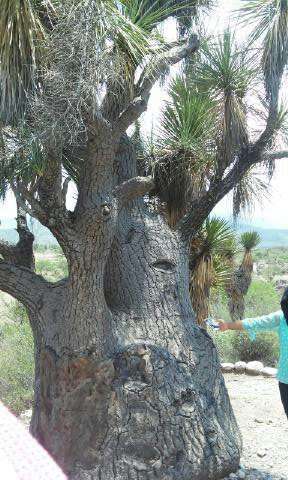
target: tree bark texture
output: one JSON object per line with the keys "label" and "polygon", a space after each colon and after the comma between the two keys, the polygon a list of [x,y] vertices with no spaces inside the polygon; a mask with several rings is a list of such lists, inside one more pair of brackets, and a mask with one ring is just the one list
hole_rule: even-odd
{"label": "tree bark texture", "polygon": [[[112,187],[136,176],[136,163],[128,141],[124,139],[119,148],[113,168],[114,179],[93,190],[93,203],[87,200],[83,215],[77,226],[80,235],[74,236],[75,248],[69,259],[69,278],[53,285],[49,284],[38,292],[37,301],[30,309],[30,318],[35,340],[36,382],[34,411],[31,428],[33,433],[53,456],[71,480],[177,480],[206,480],[219,479],[238,468],[241,450],[241,440],[220,369],[216,349],[209,335],[195,324],[189,294],[188,244],[182,238],[180,232],[171,230],[160,215],[150,210],[143,199],[134,199],[120,205],[120,197],[113,193]],[[87,204],[90,208],[91,218],[87,217]]]}
{"label": "tree bark texture", "polygon": [[251,284],[252,279],[253,263],[248,268],[242,265],[240,265],[234,273],[230,282],[226,286],[226,290],[228,301],[228,307],[231,319],[233,321],[243,320],[245,312],[245,297]]}

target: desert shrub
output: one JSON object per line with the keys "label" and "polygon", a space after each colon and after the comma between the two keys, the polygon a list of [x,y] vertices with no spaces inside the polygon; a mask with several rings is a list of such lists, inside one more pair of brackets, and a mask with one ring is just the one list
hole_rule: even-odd
{"label": "desert shrub", "polygon": [[262,333],[257,334],[256,339],[252,342],[246,333],[236,332],[232,339],[231,345],[236,355],[238,360],[247,362],[257,360],[262,361],[265,365],[270,366],[276,366],[278,361],[279,353],[279,346],[278,335],[274,332],[268,332]]}
{"label": "desert shrub", "polygon": [[[26,314],[27,313],[22,311],[22,317],[20,322],[19,320],[12,322],[9,320],[4,322],[0,327],[0,399],[8,408],[16,414],[20,413],[31,406],[33,397],[34,366],[33,351],[33,338]],[[13,316],[13,308],[18,314],[21,308],[17,310],[16,302],[11,302],[11,310],[10,315]]]}
{"label": "desert shrub", "polygon": [[279,355],[279,347],[278,334],[272,332],[257,334],[255,341],[251,341],[246,333],[233,331],[228,331],[223,334],[213,331],[209,331],[209,333],[212,337],[218,352],[221,362],[235,362],[240,360],[247,362],[257,360],[262,361],[267,366],[276,366]]}
{"label": "desert shrub", "polygon": [[[259,360],[270,366],[276,365],[279,351],[278,338],[277,334],[272,332],[267,332],[258,334],[255,341],[251,341],[247,334],[241,332],[229,331],[222,334],[218,332],[209,332],[212,336],[222,362],[234,362],[240,360],[248,362],[248,361]],[[254,280],[251,285],[245,298],[245,318],[251,318],[256,317],[276,311],[280,309],[280,297],[271,283],[260,280]],[[211,308],[211,312],[214,318],[221,318],[226,321],[230,321],[227,306],[227,298],[224,292],[219,291],[212,297]]]}

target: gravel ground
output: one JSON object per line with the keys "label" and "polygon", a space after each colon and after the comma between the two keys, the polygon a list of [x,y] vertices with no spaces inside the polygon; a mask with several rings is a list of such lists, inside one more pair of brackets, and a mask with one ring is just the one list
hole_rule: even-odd
{"label": "gravel ground", "polygon": [[228,389],[231,401],[243,438],[243,455],[241,461],[243,467],[242,471],[235,475],[231,474],[229,478],[253,480],[288,480],[288,422],[283,410],[280,398],[277,379],[272,379],[264,378],[260,376],[254,377],[245,375],[225,374],[224,378]]}

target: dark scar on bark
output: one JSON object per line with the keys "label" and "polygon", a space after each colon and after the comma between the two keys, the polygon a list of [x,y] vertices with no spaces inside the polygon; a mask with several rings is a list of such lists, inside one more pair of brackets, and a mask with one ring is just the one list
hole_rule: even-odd
{"label": "dark scar on bark", "polygon": [[171,272],[175,270],[176,265],[172,262],[170,260],[162,259],[163,260],[159,260],[152,264],[152,267],[164,272]]}

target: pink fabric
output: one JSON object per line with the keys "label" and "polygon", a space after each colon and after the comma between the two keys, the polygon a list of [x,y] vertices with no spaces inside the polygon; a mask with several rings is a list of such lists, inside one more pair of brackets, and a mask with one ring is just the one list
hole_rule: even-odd
{"label": "pink fabric", "polygon": [[17,418],[12,415],[3,404],[0,403],[0,478],[4,480],[67,480],[67,478],[45,450],[43,449],[24,427]]}

